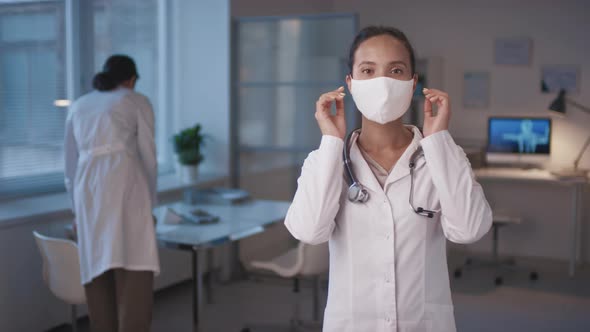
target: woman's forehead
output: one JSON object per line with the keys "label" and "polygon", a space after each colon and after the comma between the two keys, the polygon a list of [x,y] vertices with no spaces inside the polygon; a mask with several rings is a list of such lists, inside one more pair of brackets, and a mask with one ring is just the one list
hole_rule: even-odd
{"label": "woman's forehead", "polygon": [[363,62],[372,62],[378,64],[384,63],[387,64],[393,62],[402,62],[409,66],[410,60],[410,56],[408,51],[404,44],[394,37],[387,35],[382,35],[378,36],[372,37],[362,42],[355,52],[355,66]]}

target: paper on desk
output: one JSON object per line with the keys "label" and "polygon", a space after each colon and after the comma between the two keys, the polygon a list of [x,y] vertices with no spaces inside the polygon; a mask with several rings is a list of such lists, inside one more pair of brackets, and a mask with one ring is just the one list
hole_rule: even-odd
{"label": "paper on desk", "polygon": [[175,212],[169,207],[168,206],[165,210],[163,219],[163,223],[166,224],[171,224],[175,225],[176,224],[180,224],[183,220],[183,218]]}

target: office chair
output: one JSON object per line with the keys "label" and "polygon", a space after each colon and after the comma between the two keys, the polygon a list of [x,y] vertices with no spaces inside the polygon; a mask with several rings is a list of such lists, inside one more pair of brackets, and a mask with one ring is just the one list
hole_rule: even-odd
{"label": "office chair", "polygon": [[[324,243],[319,245],[310,245],[299,242],[297,246],[278,256],[267,261],[254,261],[250,262],[251,266],[257,269],[271,272],[283,278],[289,278],[293,280],[293,291],[296,295],[300,293],[300,278],[311,278],[313,281],[313,291],[312,322],[305,322],[299,318],[299,295],[294,306],[294,313],[289,325],[286,330],[291,332],[300,331],[321,331],[319,290],[320,288],[320,275],[327,273],[329,269],[329,256],[328,243]],[[257,332],[255,325],[243,328],[241,332]],[[276,326],[272,331],[285,330]]]}
{"label": "office chair", "polygon": [[42,272],[44,280],[52,293],[58,298],[71,306],[71,321],[72,331],[77,332],[77,310],[76,305],[85,304],[86,301],[84,289],[81,282],[79,257],[76,243],[72,241],[63,239],[52,238],[33,232],[36,242],[41,254],[43,262]]}
{"label": "office chair", "polygon": [[[491,267],[496,269],[496,271],[501,270],[517,270],[514,258],[500,259],[498,253],[498,247],[499,231],[500,227],[520,224],[523,220],[519,217],[504,215],[498,215],[494,214],[492,226],[493,235],[492,250],[492,255],[491,259],[467,258],[462,266],[455,269],[454,274],[454,278],[461,278],[464,270],[469,270],[479,268]],[[494,284],[499,287],[504,282],[501,274],[496,274],[494,278]],[[529,271],[529,279],[532,281],[536,281],[539,277],[537,271]]]}

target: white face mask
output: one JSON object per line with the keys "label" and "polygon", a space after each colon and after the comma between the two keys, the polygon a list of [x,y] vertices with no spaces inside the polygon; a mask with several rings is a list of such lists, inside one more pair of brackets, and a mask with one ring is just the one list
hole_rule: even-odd
{"label": "white face mask", "polygon": [[363,80],[359,80],[351,79],[351,93],[357,107],[366,118],[372,121],[382,124],[388,123],[396,120],[403,116],[410,106],[413,92],[413,80],[404,81],[386,77],[378,77],[373,79]]}

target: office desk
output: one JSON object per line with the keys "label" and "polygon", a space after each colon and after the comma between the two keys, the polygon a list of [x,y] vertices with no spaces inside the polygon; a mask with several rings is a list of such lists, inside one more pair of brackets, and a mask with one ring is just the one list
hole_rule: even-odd
{"label": "office desk", "polygon": [[581,196],[584,185],[588,184],[588,178],[561,179],[553,175],[546,170],[533,169],[529,170],[514,168],[484,168],[473,170],[478,181],[482,184],[487,181],[515,183],[545,183],[555,185],[565,186],[571,188],[571,203],[572,215],[569,225],[570,250],[569,257],[569,275],[574,277],[577,261],[579,256],[580,244],[579,228],[581,213],[580,209],[581,205]]}
{"label": "office desk", "polygon": [[[238,240],[259,233],[272,224],[281,221],[285,218],[290,202],[261,200],[253,200],[242,204],[232,205],[187,205],[183,203],[175,203],[161,206],[155,209],[154,213],[158,221],[156,229],[157,239],[160,245],[168,248],[191,251],[192,255],[193,303],[193,331],[199,331],[200,295],[202,291],[201,273],[199,262],[199,253],[204,250],[210,253],[210,249],[218,245]],[[214,224],[198,225],[185,223],[173,225],[162,223],[166,208],[171,208],[175,211],[188,215],[192,211],[198,208],[220,217],[220,221]]]}

